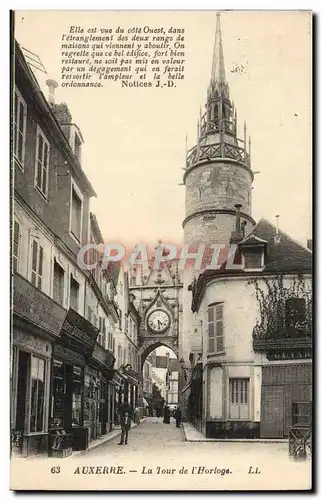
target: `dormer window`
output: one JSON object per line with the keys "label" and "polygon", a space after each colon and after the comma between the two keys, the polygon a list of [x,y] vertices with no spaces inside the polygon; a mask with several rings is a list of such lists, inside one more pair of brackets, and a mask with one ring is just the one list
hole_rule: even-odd
{"label": "dormer window", "polygon": [[264,266],[264,253],[263,248],[247,248],[249,249],[245,250],[244,256],[245,266],[245,270],[255,270],[262,269]]}
{"label": "dormer window", "polygon": [[267,241],[260,238],[253,234],[251,234],[239,244],[240,251],[242,252],[244,265],[244,271],[262,271],[265,265],[265,261],[266,249]]}

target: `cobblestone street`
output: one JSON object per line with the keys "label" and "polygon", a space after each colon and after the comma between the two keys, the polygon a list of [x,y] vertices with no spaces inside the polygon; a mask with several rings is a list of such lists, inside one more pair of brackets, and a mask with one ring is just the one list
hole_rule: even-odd
{"label": "cobblestone street", "polygon": [[[82,455],[59,460],[52,458],[37,461],[37,479],[40,489],[48,487],[48,472],[59,467],[60,471],[55,477],[53,484],[62,489],[141,490],[217,490],[282,489],[288,490],[311,488],[311,461],[295,462],[288,460],[288,443],[256,442],[192,442],[186,441],[183,427],[177,429],[173,418],[169,424],[164,424],[162,418],[147,417],[141,424],[130,431],[127,445],[119,446],[120,435]],[[35,460],[17,460],[11,465],[24,474],[25,479],[32,475],[35,465]]]}
{"label": "cobblestone street", "polygon": [[119,446],[120,436],[93,450],[88,452],[85,456],[98,456],[105,455],[106,453],[118,456],[128,455],[132,452],[149,452],[153,448],[168,449],[181,446],[185,444],[185,439],[183,427],[179,429],[175,427],[175,420],[172,418],[170,424],[164,424],[162,418],[152,417],[147,417],[147,419],[138,426],[129,431],[128,445]]}

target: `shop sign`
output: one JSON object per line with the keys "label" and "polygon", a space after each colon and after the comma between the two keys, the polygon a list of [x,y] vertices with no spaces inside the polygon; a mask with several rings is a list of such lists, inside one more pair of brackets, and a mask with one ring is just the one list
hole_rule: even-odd
{"label": "shop sign", "polygon": [[72,350],[60,345],[61,344],[54,344],[53,353],[54,356],[63,360],[77,364],[84,365],[85,361],[83,357],[77,353]]}
{"label": "shop sign", "polygon": [[126,375],[130,377],[129,378],[135,379],[136,380],[135,384],[136,383],[139,381],[139,377],[138,373],[134,370],[130,368],[127,368],[125,372]]}
{"label": "shop sign", "polygon": [[123,381],[122,377],[115,371],[115,373],[114,374],[111,382],[115,384],[116,385],[121,386]]}
{"label": "shop sign", "polygon": [[99,344],[95,344],[95,345],[92,357],[103,364],[106,364],[106,352],[104,348],[100,345]]}
{"label": "shop sign", "polygon": [[115,357],[114,356],[110,351],[106,351],[106,365],[111,368],[113,367],[115,361]]}
{"label": "shop sign", "polygon": [[13,281],[13,312],[42,328],[58,336],[59,335],[66,316],[66,310],[57,304],[50,298],[22,277],[19,275],[15,274]]}
{"label": "shop sign", "polygon": [[24,332],[15,330],[13,332],[13,342],[16,346],[24,348],[31,349],[31,350],[50,357],[52,348],[50,343],[40,338]]}
{"label": "shop sign", "polygon": [[137,386],[138,384],[138,380],[134,378],[128,374],[127,375],[127,379],[130,384],[135,385]]}
{"label": "shop sign", "polygon": [[83,352],[87,354],[92,354],[99,331],[98,329],[87,320],[72,309],[69,309],[64,323],[62,327],[62,336],[70,345],[70,347],[79,348]]}

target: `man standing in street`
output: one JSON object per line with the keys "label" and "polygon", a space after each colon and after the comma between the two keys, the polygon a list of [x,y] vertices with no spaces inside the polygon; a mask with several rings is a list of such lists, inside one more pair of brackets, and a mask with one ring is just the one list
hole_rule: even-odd
{"label": "man standing in street", "polygon": [[124,415],[121,416],[121,439],[118,445],[128,444],[128,433],[131,427],[131,420],[128,412],[125,412]]}
{"label": "man standing in street", "polygon": [[176,427],[180,428],[182,415],[181,412],[180,407],[178,406],[175,411],[174,415],[176,422]]}

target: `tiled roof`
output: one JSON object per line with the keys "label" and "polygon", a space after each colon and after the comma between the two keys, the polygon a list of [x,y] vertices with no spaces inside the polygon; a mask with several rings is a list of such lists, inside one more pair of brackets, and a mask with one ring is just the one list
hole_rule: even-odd
{"label": "tiled roof", "polygon": [[253,234],[258,237],[267,241],[267,258],[265,266],[265,271],[287,272],[287,271],[308,272],[312,271],[312,252],[294,240],[285,233],[279,230],[279,243],[275,242],[276,229],[275,226],[265,219],[260,219],[260,220],[253,230]]}
{"label": "tiled roof", "polygon": [[[279,241],[275,242],[276,230],[275,226],[265,219],[262,218],[242,243],[258,245],[263,240],[265,241],[266,251],[265,266],[262,272],[271,274],[286,273],[312,273],[312,252],[294,240],[284,232],[279,230]],[[204,284],[207,278],[224,277],[243,275],[244,271],[240,269],[238,270],[226,269],[227,262],[223,262],[219,270],[208,270],[201,274],[196,282],[192,286],[193,293],[192,304],[192,310],[195,311],[202,296]],[[235,258],[235,263],[237,263],[238,251]],[[255,274],[259,275],[262,271],[256,271]],[[251,276],[249,270],[246,276]]]}
{"label": "tiled roof", "polygon": [[244,246],[255,245],[260,245],[267,244],[267,241],[261,238],[260,238],[253,233],[250,233],[249,235],[242,240],[239,244],[241,246],[246,245]]}

